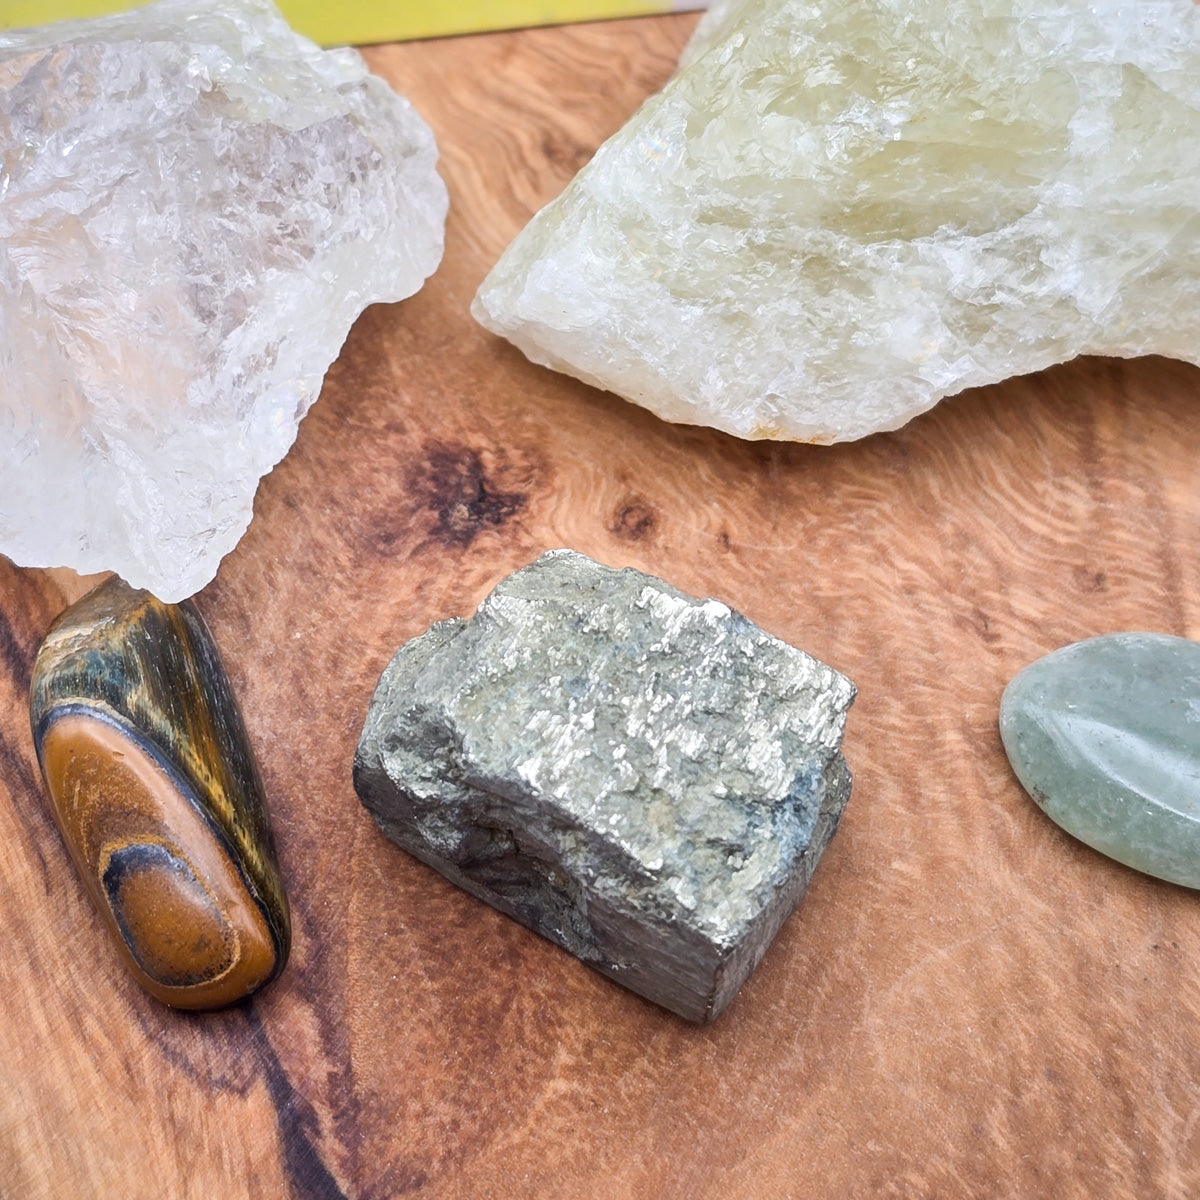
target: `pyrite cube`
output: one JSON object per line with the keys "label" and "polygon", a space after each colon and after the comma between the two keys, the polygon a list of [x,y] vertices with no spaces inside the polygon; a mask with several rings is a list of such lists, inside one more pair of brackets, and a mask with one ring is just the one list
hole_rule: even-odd
{"label": "pyrite cube", "polygon": [[689,1020],[707,1022],[723,1011],[800,898],[847,802],[852,781],[839,748],[855,686],[838,672],[775,638],[716,600],[694,600],[644,572],[610,569],[574,552],[558,549],[501,582],[469,621],[447,619],[402,647],[385,670],[371,703],[355,759],[355,789],[386,835],[460,886],[558,944],[608,976]]}

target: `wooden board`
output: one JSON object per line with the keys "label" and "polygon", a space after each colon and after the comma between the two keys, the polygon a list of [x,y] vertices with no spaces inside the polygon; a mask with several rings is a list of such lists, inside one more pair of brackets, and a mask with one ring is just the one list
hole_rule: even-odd
{"label": "wooden board", "polygon": [[[1200,1193],[1200,897],[1126,870],[1075,843],[1040,815],[1009,773],[995,729],[999,693],[1018,668],[1055,647],[1098,632],[1134,628],[1200,637],[1199,373],[1174,362],[1086,360],[947,401],[900,432],[834,448],[744,443],[711,431],[666,425],[633,406],[532,366],[470,321],[467,303],[502,246],[667,74],[695,18],[676,17],[376,49],[368,57],[434,124],[452,197],[445,265],[417,298],[363,315],[287,459],[261,485],[254,525],[199,601],[226,656],[264,770],[297,928],[287,975],[253,1003],[217,1016],[179,1016],[142,995],[120,969],[46,816],[26,723],[25,686],[41,632],[84,584],[67,573],[0,569],[0,1197],[592,1197],[1191,1197]],[[438,619],[468,612],[503,574],[555,545],[652,571],[694,594],[716,596],[850,675],[861,688],[845,747],[856,781],[845,820],[804,901],[726,1016],[695,1029],[627,993],[442,880],[381,838],[351,789],[351,757],[373,684],[394,648]]]}

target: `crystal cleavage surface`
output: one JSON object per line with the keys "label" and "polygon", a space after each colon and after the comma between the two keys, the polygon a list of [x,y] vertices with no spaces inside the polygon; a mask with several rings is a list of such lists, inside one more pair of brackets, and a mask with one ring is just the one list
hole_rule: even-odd
{"label": "crystal cleavage surface", "polygon": [[369,708],[355,760],[355,787],[387,836],[470,892],[544,935],[627,987],[692,1020],[709,1021],[727,1005],[801,896],[850,796],[850,776],[839,748],[854,686],[838,672],[766,633],[716,600],[697,601],[640,571],[611,569],[570,551],[552,551],[500,583],[469,621],[445,620],[402,647],[384,672]]}
{"label": "crystal cleavage surface", "polygon": [[833,442],[897,427],[948,395],[1089,353],[1122,356],[1160,354],[1200,363],[1194,330],[1200,317],[1200,208],[1188,164],[1200,161],[1200,8],[1188,0],[1082,3],[1057,0],[745,0],[717,5],[703,21],[676,77],[605,144],[560,197],[534,217],[483,282],[472,311],[533,359],[640,403],[667,420],[710,425],[740,436]]}
{"label": "crystal cleavage surface", "polygon": [[249,524],[257,482],[287,451],[355,317],[369,302],[399,300],[415,292],[440,261],[447,200],[431,132],[407,102],[369,72],[355,51],[326,52],[293,33],[268,0],[163,0],[132,13],[0,35],[0,475],[0,551],[21,565],[111,569],[171,602],[206,584]]}

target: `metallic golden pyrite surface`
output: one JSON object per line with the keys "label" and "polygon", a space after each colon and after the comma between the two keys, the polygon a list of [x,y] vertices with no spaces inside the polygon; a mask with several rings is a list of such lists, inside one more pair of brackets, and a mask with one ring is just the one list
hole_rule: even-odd
{"label": "metallic golden pyrite surface", "polygon": [[848,678],[761,630],[717,600],[694,600],[646,573],[607,568],[575,552],[551,551],[500,583],[469,621],[445,620],[403,646],[386,669],[371,704],[355,761],[355,786],[386,835],[447,877],[626,986],[693,1021],[709,1021],[727,1006],[801,896],[849,798],[850,776],[840,750],[846,712],[856,692]]}

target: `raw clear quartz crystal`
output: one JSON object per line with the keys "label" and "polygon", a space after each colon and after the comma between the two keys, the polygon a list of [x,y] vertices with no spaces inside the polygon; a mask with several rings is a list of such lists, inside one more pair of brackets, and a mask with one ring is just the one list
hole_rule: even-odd
{"label": "raw clear quartz crystal", "polygon": [[474,315],[534,359],[641,403],[669,420],[712,425],[744,437],[836,441],[898,426],[947,395],[1088,353],[1128,356],[1155,353],[1200,362],[1200,209],[1192,166],[1200,160],[1200,9],[1189,0],[853,0],[745,0],[718,5],[702,23],[675,78],[606,144],[560,198],[535,217],[481,286]]}
{"label": "raw clear quartz crystal", "polygon": [[399,300],[415,292],[440,261],[447,201],[432,135],[419,116],[351,51],[326,52],[293,33],[268,0],[166,0],[131,14],[0,35],[0,478],[0,550],[20,564],[114,570],[168,602],[179,600],[205,584],[248,525],[257,480],[283,457],[357,314],[370,302]]}

